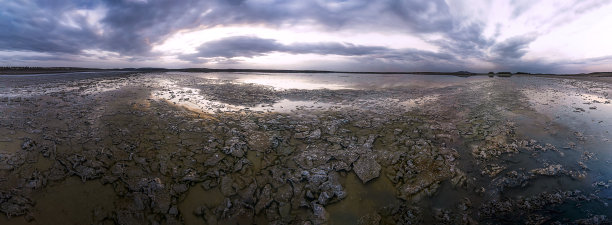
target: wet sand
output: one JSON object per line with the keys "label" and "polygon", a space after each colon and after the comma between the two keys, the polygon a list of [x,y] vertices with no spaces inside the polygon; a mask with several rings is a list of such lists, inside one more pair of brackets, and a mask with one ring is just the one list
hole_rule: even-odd
{"label": "wet sand", "polygon": [[612,198],[612,154],[611,149],[612,113],[610,77],[570,79],[561,77],[514,76],[505,78],[383,74],[299,74],[166,72],[162,73],[103,73],[5,76],[0,84],[0,208],[2,224],[388,224],[573,224],[607,224],[612,213],[608,206]]}

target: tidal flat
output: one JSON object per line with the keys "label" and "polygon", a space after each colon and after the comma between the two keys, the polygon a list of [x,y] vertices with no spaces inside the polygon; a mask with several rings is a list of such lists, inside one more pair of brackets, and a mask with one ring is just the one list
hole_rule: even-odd
{"label": "tidal flat", "polygon": [[168,72],[162,73],[93,72],[38,75],[0,75],[0,213],[0,224],[489,224],[609,224],[612,216],[612,133],[612,77],[544,76],[527,75],[507,77],[391,74],[211,73]]}

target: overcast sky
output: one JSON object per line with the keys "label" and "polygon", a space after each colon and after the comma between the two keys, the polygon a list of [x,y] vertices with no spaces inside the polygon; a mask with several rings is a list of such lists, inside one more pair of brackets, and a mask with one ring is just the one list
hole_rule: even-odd
{"label": "overcast sky", "polygon": [[224,68],[316,69],[362,71],[450,71],[467,70],[476,72],[505,71],[572,73],[579,72],[612,71],[612,0],[507,0],[485,1],[433,0],[149,0],[109,0],[105,1],[73,0],[42,0],[38,1],[0,0],[0,66],[72,66],[110,68],[133,67],[163,67],[172,68],[195,67]]}

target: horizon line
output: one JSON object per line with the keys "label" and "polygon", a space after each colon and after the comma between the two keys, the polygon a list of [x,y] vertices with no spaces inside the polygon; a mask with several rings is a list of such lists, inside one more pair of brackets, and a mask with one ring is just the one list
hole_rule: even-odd
{"label": "horizon line", "polygon": [[[213,68],[199,67],[177,68],[140,67],[108,68],[72,67],[68,66],[41,67],[40,66],[0,66],[0,74],[10,71],[34,72],[38,71],[43,72],[75,72],[98,71],[121,70],[169,71],[190,72],[240,72],[244,71],[253,72],[300,73],[344,73],[367,74],[415,74],[466,75],[494,74],[543,75],[571,75],[612,73],[604,71],[583,73],[536,73],[517,71],[499,71],[477,72],[472,72],[464,70],[454,71],[371,71],[349,71],[329,70],[307,69],[264,69],[242,68]],[[49,71],[40,71],[42,70],[51,70]]]}

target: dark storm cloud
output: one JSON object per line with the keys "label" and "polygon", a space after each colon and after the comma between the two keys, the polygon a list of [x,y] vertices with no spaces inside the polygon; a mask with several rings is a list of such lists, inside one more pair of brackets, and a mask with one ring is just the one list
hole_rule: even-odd
{"label": "dark storm cloud", "polygon": [[[395,0],[373,1],[360,0],[350,1],[325,1],[277,0],[258,2],[236,0],[228,1],[207,1],[185,0],[179,2],[168,0],[132,1],[109,0],[95,3],[87,1],[10,1],[3,3],[0,24],[4,31],[0,37],[0,50],[22,50],[40,52],[58,52],[77,53],[84,49],[101,49],[129,55],[147,55],[153,44],[162,41],[179,30],[220,25],[243,24],[266,24],[270,26],[280,26],[284,24],[296,24],[306,20],[313,21],[324,29],[336,29],[344,27],[383,27],[415,32],[434,32],[450,29],[452,25],[446,4],[442,0],[430,1],[399,1]],[[101,6],[108,10],[101,22],[104,32],[99,35],[84,16],[76,18],[72,27],[63,23],[69,11],[79,9],[94,9]]]}
{"label": "dark storm cloud", "polygon": [[[389,49],[384,47],[355,45],[337,40],[320,43],[297,43],[285,45],[274,40],[242,37],[229,38],[203,44],[195,55],[179,55],[179,58],[194,62],[205,62],[213,58],[230,62],[238,56],[251,57],[277,52],[296,54],[312,54],[363,57],[379,57],[373,61],[392,62],[418,61],[423,65],[433,65],[433,69],[450,67],[437,65],[454,65],[461,70],[462,60],[474,59],[501,64],[504,58],[511,64],[519,65],[527,46],[536,37],[519,37],[499,42],[484,37],[485,22],[465,17],[454,16],[445,0],[276,0],[257,1],[247,0],[110,0],[96,1],[74,0],[13,0],[0,0],[0,51],[22,51],[40,53],[73,55],[75,59],[86,54],[84,50],[97,50],[113,52],[134,62],[154,60],[160,56],[150,51],[153,46],[182,30],[211,28],[217,26],[256,25],[289,30],[294,26],[307,24],[323,32],[336,32],[340,30],[352,32],[385,32],[409,34],[418,37],[434,34],[441,38],[429,42],[439,48],[437,53],[412,49]],[[561,10],[572,12],[569,16],[561,12],[550,18],[552,27],[570,20],[578,15],[610,2],[605,0],[587,1],[578,1]],[[516,17],[531,9],[531,1],[512,0],[512,15]],[[85,14],[75,13],[78,10],[101,10],[99,21],[93,21]]]}
{"label": "dark storm cloud", "polygon": [[492,53],[499,58],[506,59],[515,59],[520,58],[526,53],[526,49],[528,46],[535,38],[534,36],[519,36],[517,37],[510,38],[502,42],[495,44],[491,49]]}
{"label": "dark storm cloud", "polygon": [[388,1],[387,9],[402,20],[407,26],[409,28],[416,31],[425,32],[445,31],[453,29],[453,23],[448,6],[444,0],[418,0],[416,1]]}
{"label": "dark storm cloud", "polygon": [[179,2],[166,0],[158,1],[132,1],[108,0],[104,2],[108,12],[102,20],[106,32],[103,36],[104,42],[99,46],[103,49],[130,55],[139,55],[148,53],[152,46],[152,44],[163,40],[177,31],[183,29],[188,29],[196,27],[201,24],[201,13],[211,7],[207,1],[183,0]]}
{"label": "dark storm cloud", "polygon": [[1,2],[0,13],[0,50],[28,51],[39,52],[79,53],[81,50],[97,43],[98,39],[83,17],[76,16],[73,21],[80,28],[76,28],[71,26],[62,25],[62,17],[56,12],[61,12],[77,6],[88,6],[84,3],[67,3],[66,1],[57,1],[58,4],[51,4],[45,3],[37,4],[25,1],[8,1],[6,2]]}
{"label": "dark storm cloud", "polygon": [[383,53],[389,50],[383,47],[358,45],[347,43],[324,42],[322,43],[298,43],[290,45],[285,47],[285,51],[290,53],[299,54],[307,54],[332,55],[355,56],[374,55]]}
{"label": "dark storm cloud", "polygon": [[231,58],[236,57],[250,57],[262,55],[281,50],[284,46],[272,39],[266,39],[244,36],[237,36],[209,42],[203,44],[197,48],[198,53],[191,55],[195,57],[202,57],[206,58],[219,57]]}
{"label": "dark storm cloud", "polygon": [[494,41],[487,39],[483,36],[484,28],[484,24],[474,23],[470,23],[462,26],[457,26],[451,31],[445,33],[446,38],[440,39],[442,40],[433,41],[434,44],[440,47],[441,51],[460,57],[485,58],[486,51],[490,46],[494,44]]}
{"label": "dark storm cloud", "polygon": [[204,43],[197,48],[198,53],[183,55],[179,59],[200,63],[220,59],[218,58],[231,59],[237,57],[251,57],[260,56],[276,52],[280,53],[299,54],[310,54],[351,56],[369,60],[373,58],[378,58],[382,60],[391,61],[404,62],[408,61],[415,62],[436,62],[438,65],[442,63],[456,63],[457,58],[451,54],[445,53],[438,53],[413,49],[394,49],[378,46],[366,46],[347,43],[328,42],[316,43],[301,43],[283,44],[273,39],[268,39],[249,36],[234,36]]}
{"label": "dark storm cloud", "polygon": [[188,60],[192,60],[196,58],[207,58],[222,57],[226,58],[243,57],[250,57],[259,56],[275,52],[279,52],[295,54],[308,54],[331,55],[356,56],[371,55],[378,53],[383,53],[391,50],[387,48],[374,46],[364,46],[345,43],[326,42],[324,43],[296,43],[288,45],[284,45],[273,39],[267,39],[249,36],[236,36],[229,37],[219,40],[207,42],[197,48],[198,53],[183,56],[182,59]]}

